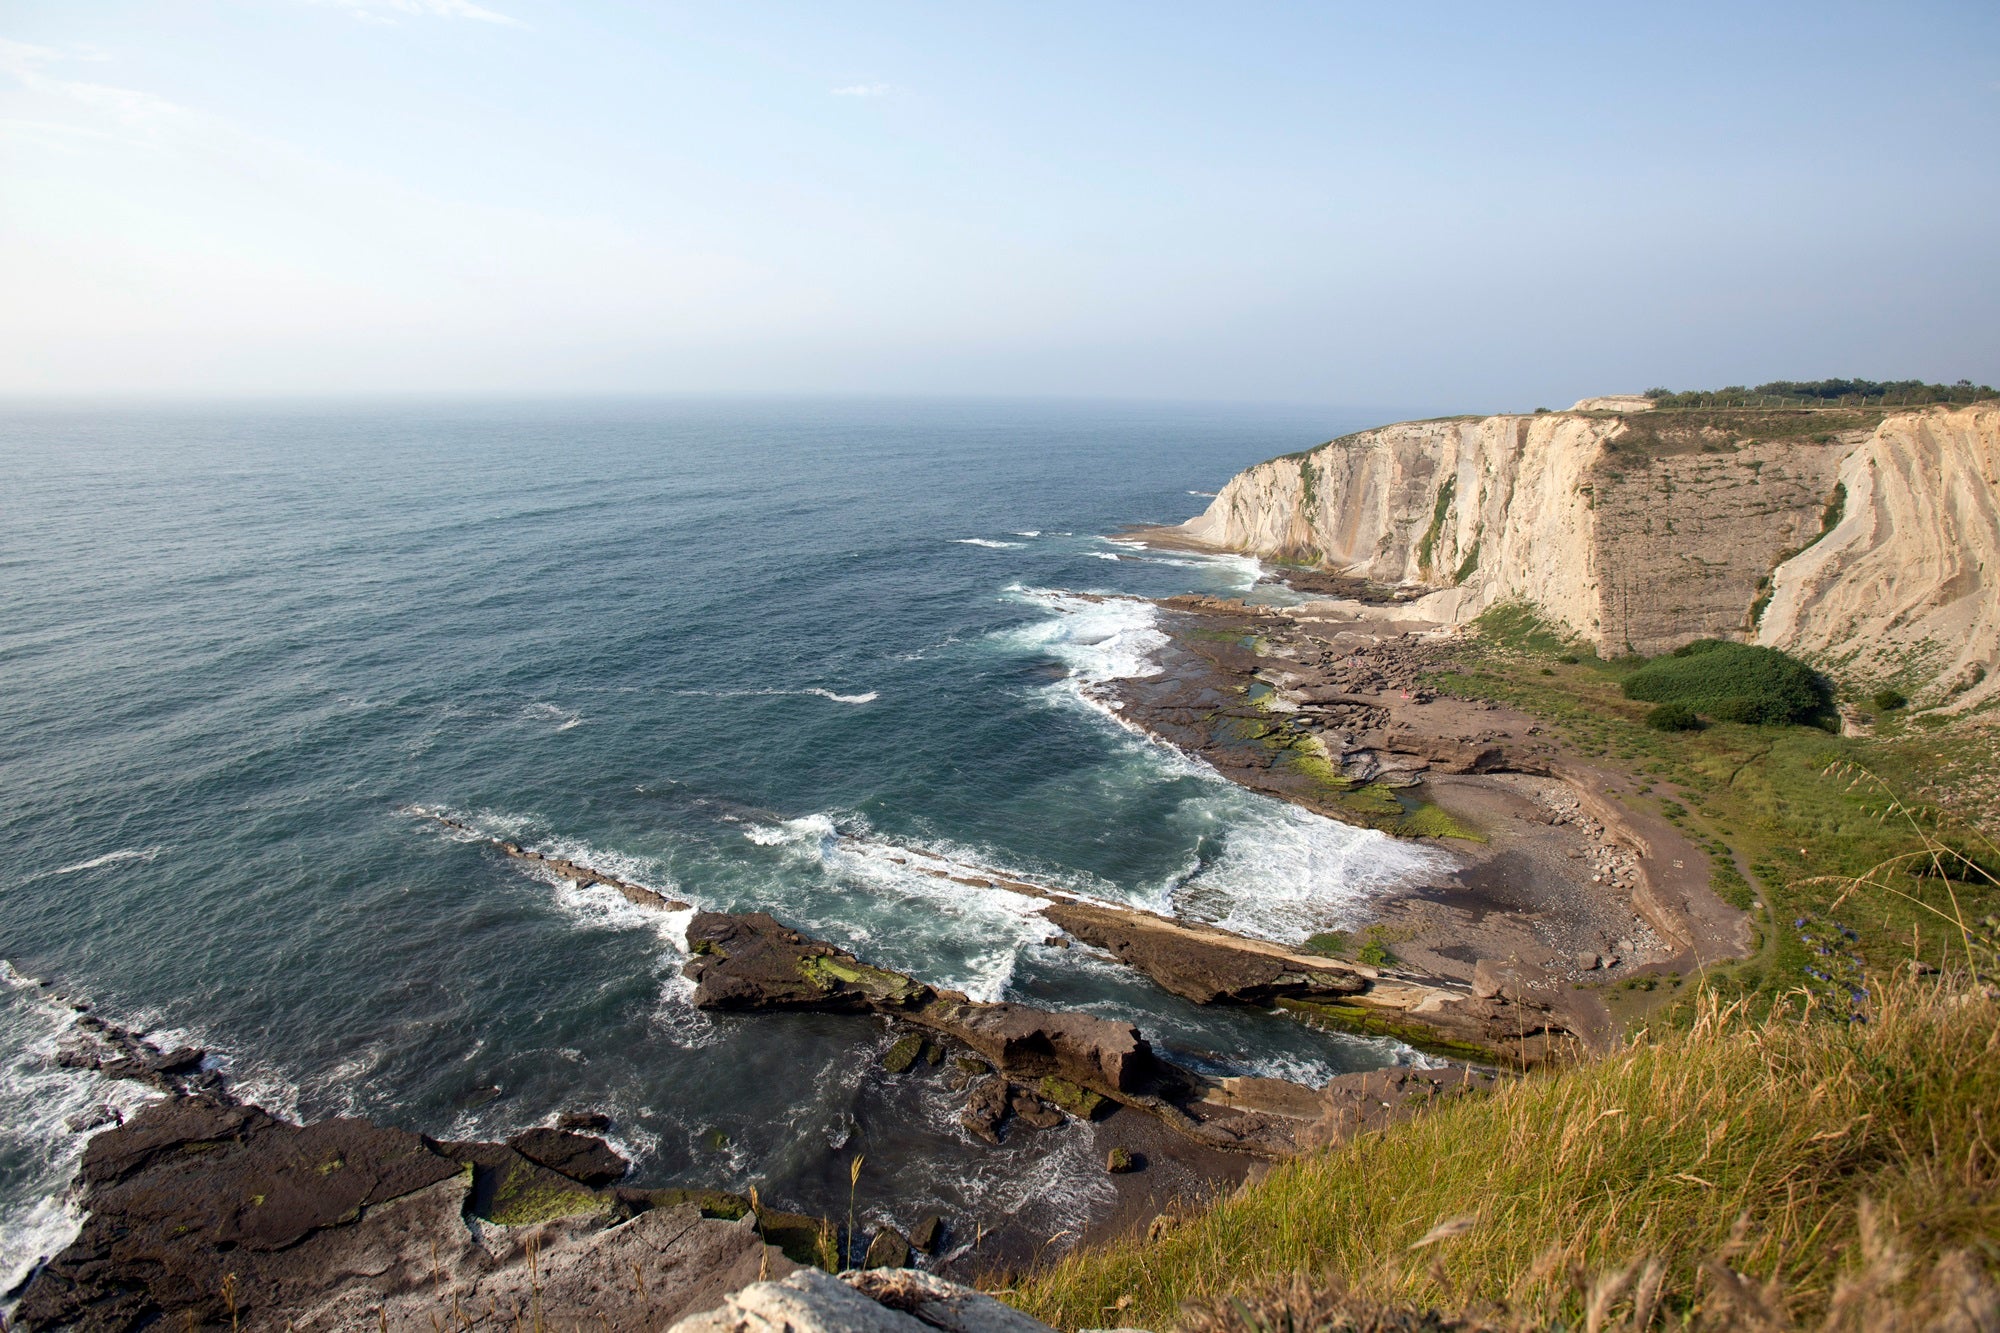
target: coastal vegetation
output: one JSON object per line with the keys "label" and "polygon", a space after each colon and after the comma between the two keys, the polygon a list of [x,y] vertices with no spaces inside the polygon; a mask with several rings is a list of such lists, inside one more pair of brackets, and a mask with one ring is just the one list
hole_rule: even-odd
{"label": "coastal vegetation", "polygon": [[[1453,666],[1432,676],[1434,686],[1451,693],[1515,705],[1539,718],[1581,757],[1622,766],[1646,779],[1648,800],[1708,853],[1712,885],[1721,897],[1752,913],[1760,939],[1751,959],[1710,972],[1706,982],[1734,994],[1775,995],[1816,981],[1821,945],[1805,939],[1837,922],[1861,935],[1848,951],[1862,958],[1868,975],[1884,975],[1913,957],[1941,967],[1959,954],[1959,932],[1950,920],[1905,897],[1932,856],[1953,848],[1989,847],[2000,831],[1989,789],[2000,754],[1992,728],[1909,708],[1872,713],[1873,735],[1840,736],[1813,726],[1763,724],[1718,718],[1698,729],[1658,730],[1648,720],[1661,703],[1628,695],[1627,682],[1648,675],[1676,682],[1722,680],[1726,690],[1745,680],[1724,670],[1732,653],[1704,666],[1720,648],[1652,659],[1601,659],[1517,603],[1488,610]],[[1958,905],[1973,919],[2000,908],[2000,894],[1988,883],[1964,884]],[[1861,913],[1849,891],[1856,879],[1872,875],[1899,891],[1870,894]],[[1766,666],[1772,678],[1801,693],[1807,688],[1790,669]]]}
{"label": "coastal vegetation", "polygon": [[[1701,638],[1656,659],[1625,677],[1622,688],[1626,698],[1670,705],[1720,721],[1766,724],[1823,724],[1833,720],[1831,687],[1807,665],[1773,648]],[[1682,712],[1665,715],[1657,708],[1647,717],[1648,725],[1660,730],[1691,730]]]}
{"label": "coastal vegetation", "polygon": [[1751,387],[1734,385],[1715,390],[1674,391],[1659,386],[1644,393],[1657,409],[1739,407],[1915,406],[1937,404],[1961,404],[2000,397],[2000,390],[1963,379],[1949,385],[1916,380],[1876,381],[1861,379],[1833,378],[1812,381],[1773,381]]}
{"label": "coastal vegetation", "polygon": [[[1521,604],[1489,610],[1454,662],[1426,677],[1440,691],[1513,704],[1541,718],[1575,753],[1640,774],[1642,796],[1708,854],[1715,890],[1752,916],[1752,955],[1697,976],[1646,976],[1600,991],[1627,1038],[1612,1057],[1521,1077],[1498,1090],[1284,1165],[1227,1198],[1192,1205],[1150,1239],[1072,1255],[1014,1285],[1007,1299],[1060,1327],[1175,1326],[1197,1333],[1353,1328],[1791,1328],[1800,1320],[1847,1328],[1930,1328],[1952,1311],[2000,1313],[1991,1274],[2000,1264],[2000,1154],[1990,1122],[2000,1088],[2000,868],[1992,803],[1937,800],[1995,766],[1991,730],[1915,708],[1894,689],[1858,697],[1875,734],[1840,736],[1822,729],[1835,689],[1803,663],[1772,651],[1710,641],[1652,659],[1605,660]],[[1308,947],[1346,954],[1358,938],[1319,936]]]}

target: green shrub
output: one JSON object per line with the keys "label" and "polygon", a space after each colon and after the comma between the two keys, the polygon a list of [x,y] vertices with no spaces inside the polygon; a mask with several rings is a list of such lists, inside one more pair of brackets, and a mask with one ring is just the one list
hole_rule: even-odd
{"label": "green shrub", "polygon": [[1701,725],[1698,715],[1686,705],[1677,703],[1664,703],[1655,707],[1647,714],[1646,723],[1651,729],[1667,732],[1680,732],[1698,730]]}
{"label": "green shrub", "polygon": [[1892,711],[1906,707],[1909,701],[1904,694],[1894,688],[1886,688],[1876,692],[1872,697],[1873,704],[1880,711]]}
{"label": "green shrub", "polygon": [[1626,678],[1622,689],[1628,698],[1663,704],[1676,704],[1718,720],[1761,725],[1814,724],[1831,713],[1832,699],[1827,683],[1806,665],[1775,649],[1717,640],[1698,640],[1646,664]]}

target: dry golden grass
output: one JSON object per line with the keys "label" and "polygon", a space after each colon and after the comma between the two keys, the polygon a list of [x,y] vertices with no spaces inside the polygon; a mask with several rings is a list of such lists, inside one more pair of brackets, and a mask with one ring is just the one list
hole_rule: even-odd
{"label": "dry golden grass", "polygon": [[[1867,1024],[1829,1021],[1804,997],[1754,1018],[1745,1006],[1705,998],[1691,1027],[1659,1034],[1597,1064],[1517,1081],[1484,1100],[1455,1103],[1415,1122],[1285,1166],[1151,1243],[1139,1241],[1066,1258],[1007,1295],[1016,1306],[1061,1327],[1172,1325],[1184,1306],[1208,1307],[1258,1285],[1341,1274],[1350,1298],[1402,1307],[1510,1311],[1540,1319],[1605,1320],[1645,1298],[1648,1321],[1676,1323],[1762,1300],[1787,1319],[1837,1311],[1860,1277],[1881,1288],[1871,1300],[1910,1303],[1940,1262],[1979,1272],[2000,1256],[2000,991],[1970,975],[1955,973],[1878,985]],[[1624,1275],[1621,1292],[1608,1298],[1577,1274]],[[1888,1235],[1900,1257],[1892,1280],[1881,1276]]]}

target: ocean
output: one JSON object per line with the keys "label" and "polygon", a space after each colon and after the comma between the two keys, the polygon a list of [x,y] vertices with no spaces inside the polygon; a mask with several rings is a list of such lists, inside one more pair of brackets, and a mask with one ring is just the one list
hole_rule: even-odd
{"label": "ocean", "polygon": [[1128,524],[1180,521],[1241,466],[1371,423],[1304,409],[1086,403],[739,398],[567,403],[0,408],[0,813],[7,851],[0,878],[0,1290],[65,1241],[76,1223],[64,1191],[84,1146],[64,1117],[109,1100],[130,1110],[147,1094],[51,1062],[68,1020],[26,981],[44,977],[117,1017],[214,1050],[241,1094],[287,1116],[361,1115],[445,1138],[499,1138],[565,1110],[607,1110],[639,1184],[747,1187],[800,1212],[841,1214],[853,1155],[868,1157],[862,1209],[885,1217],[1010,1215],[1050,1235],[1073,1225],[1108,1188],[1081,1132],[1020,1135],[996,1151],[963,1135],[956,1101],[933,1080],[885,1081],[872,1058],[891,1035],[864,1017],[704,1015],[689,1005],[679,918],[543,877],[419,813],[432,810],[715,909],[760,909],[879,963],[976,995],[1128,1018],[1168,1053],[1202,1069],[1314,1079],[1412,1058],[1395,1044],[1327,1034],[1260,1011],[1195,1008],[1088,950],[1054,948],[1030,901],[921,874],[920,866],[991,869],[1290,940],[1351,921],[1372,895],[1436,868],[1439,855],[1254,795],[1120,724],[1091,685],[1145,670],[1162,639],[1149,598],[1187,591],[1283,599],[1253,559],[1132,549],[1106,540]]}

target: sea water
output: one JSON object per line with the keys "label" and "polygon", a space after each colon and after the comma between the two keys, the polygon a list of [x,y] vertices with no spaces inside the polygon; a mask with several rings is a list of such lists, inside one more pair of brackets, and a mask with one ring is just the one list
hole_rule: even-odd
{"label": "sea water", "polygon": [[863,1210],[883,1217],[1012,1215],[1050,1235],[1072,1226],[1107,1188],[1079,1129],[1020,1136],[999,1152],[967,1140],[939,1080],[885,1081],[871,1057],[892,1038],[874,1020],[811,1015],[717,1016],[693,1010],[683,977],[685,920],[552,878],[424,815],[428,810],[719,910],[762,909],[876,962],[970,994],[1127,1018],[1173,1056],[1205,1070],[1313,1079],[1410,1058],[1394,1045],[1317,1033],[1273,1014],[1195,1008],[1090,950],[1055,948],[1032,900],[939,877],[994,871],[1291,941],[1352,920],[1373,894],[1437,869],[1436,855],[1254,795],[1122,725],[1099,686],[1148,671],[1164,637],[1149,598],[1185,591],[1279,597],[1250,559],[1157,551],[1107,540],[1128,524],[1179,521],[1240,467],[1365,423],[1302,410],[1020,402],[693,399],[620,403],[0,409],[0,822],[0,1288],[68,1238],[76,1219],[64,1191],[83,1147],[63,1119],[106,1100],[132,1110],[147,1094],[52,1064],[70,1016],[27,982],[46,977],[115,1016],[215,1049],[242,1094],[288,1116],[362,1115],[445,1138],[500,1137],[572,1108],[609,1111],[638,1183],[758,1187],[774,1203],[816,1213],[845,1209],[848,1161],[869,1157]]}

